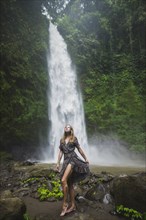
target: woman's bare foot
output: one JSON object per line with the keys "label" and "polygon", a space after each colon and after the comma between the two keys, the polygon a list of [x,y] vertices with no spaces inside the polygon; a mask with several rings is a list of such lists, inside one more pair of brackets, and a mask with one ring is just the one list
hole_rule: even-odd
{"label": "woman's bare foot", "polygon": [[68,204],[65,204],[64,206],[63,204],[63,208],[61,213],[60,216],[64,216],[66,213],[67,212]]}
{"label": "woman's bare foot", "polygon": [[66,212],[67,213],[69,213],[76,210],[76,207],[75,206],[71,206]]}

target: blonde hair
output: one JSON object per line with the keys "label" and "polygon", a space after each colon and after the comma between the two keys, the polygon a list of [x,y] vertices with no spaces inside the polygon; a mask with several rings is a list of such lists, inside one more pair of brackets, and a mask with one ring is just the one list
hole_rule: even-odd
{"label": "blonde hair", "polygon": [[[72,126],[69,124],[65,125],[68,126],[70,126],[70,130],[71,132],[69,141],[72,142],[74,142],[75,138],[74,134],[74,130]],[[61,143],[65,143],[65,140],[67,136],[65,130],[63,136],[61,139]]]}

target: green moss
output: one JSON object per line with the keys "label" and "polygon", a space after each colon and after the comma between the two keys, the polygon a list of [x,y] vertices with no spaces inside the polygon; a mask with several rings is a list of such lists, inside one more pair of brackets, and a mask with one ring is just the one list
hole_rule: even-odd
{"label": "green moss", "polygon": [[56,177],[56,173],[52,171],[52,173],[51,171],[48,176],[51,180],[52,179]]}
{"label": "green moss", "polygon": [[98,178],[98,182],[101,183],[104,181],[104,178],[100,177],[102,178]]}
{"label": "green moss", "polygon": [[52,186],[52,190],[50,190],[48,189],[46,184],[43,184],[42,187],[38,188],[37,192],[38,192],[40,200],[45,200],[49,198],[52,198],[59,199],[63,197],[63,194],[61,190],[61,185],[59,180],[55,181],[51,181]]}
{"label": "green moss", "polygon": [[130,219],[131,220],[142,220],[143,219],[143,215],[139,212],[133,209],[128,208],[123,206],[124,205],[120,205],[116,207],[116,211],[118,215],[119,214]]}
{"label": "green moss", "polygon": [[26,212],[23,216],[23,220],[31,220],[28,214]]}
{"label": "green moss", "polygon": [[36,181],[40,180],[38,179],[40,178],[32,177],[33,178],[29,178],[21,182],[25,184],[31,182],[35,180]]}

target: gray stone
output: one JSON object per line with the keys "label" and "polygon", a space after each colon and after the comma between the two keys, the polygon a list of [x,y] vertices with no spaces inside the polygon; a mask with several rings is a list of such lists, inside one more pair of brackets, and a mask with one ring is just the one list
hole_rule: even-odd
{"label": "gray stone", "polygon": [[20,198],[15,197],[13,198],[6,198],[0,199],[0,220],[23,220],[23,216],[26,211],[26,207],[24,203]]}
{"label": "gray stone", "polygon": [[100,185],[97,185],[88,190],[86,194],[85,193],[85,198],[86,198],[93,201],[103,201],[104,196],[105,192],[105,189],[103,185],[102,184],[98,184]]}
{"label": "gray stone", "polygon": [[113,201],[112,196],[108,193],[106,194],[105,195],[103,199],[103,203],[106,204],[113,203]]}
{"label": "gray stone", "polygon": [[145,206],[146,202],[146,173],[142,173],[140,174],[129,176],[125,175],[121,177],[121,176],[114,179],[111,190],[112,195],[113,194],[115,201],[115,205],[122,205],[125,207],[131,208],[136,210],[140,212],[145,212],[146,210]]}
{"label": "gray stone", "polygon": [[6,190],[2,192],[1,191],[0,198],[3,199],[8,198],[12,198],[13,196],[11,191],[10,190]]}

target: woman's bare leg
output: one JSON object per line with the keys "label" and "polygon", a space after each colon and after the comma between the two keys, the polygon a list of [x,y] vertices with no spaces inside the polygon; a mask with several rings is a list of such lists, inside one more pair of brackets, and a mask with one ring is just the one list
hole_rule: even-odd
{"label": "woman's bare leg", "polygon": [[71,206],[68,210],[67,212],[69,212],[73,210],[75,210],[75,201],[74,188],[73,183],[70,182],[68,188],[69,193],[70,197]]}
{"label": "woman's bare leg", "polygon": [[71,164],[68,164],[68,165],[65,171],[61,181],[62,183],[62,187],[64,196],[63,201],[63,210],[61,214],[61,216],[65,215],[67,208],[67,204],[68,190],[68,186],[67,182],[68,178],[72,171],[72,167]]}

